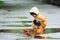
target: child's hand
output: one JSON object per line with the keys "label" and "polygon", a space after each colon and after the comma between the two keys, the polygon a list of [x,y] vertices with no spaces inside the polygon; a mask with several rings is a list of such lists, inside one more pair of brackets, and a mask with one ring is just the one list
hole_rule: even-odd
{"label": "child's hand", "polygon": [[33,27],[35,34],[37,30],[38,29],[36,25],[34,28]]}

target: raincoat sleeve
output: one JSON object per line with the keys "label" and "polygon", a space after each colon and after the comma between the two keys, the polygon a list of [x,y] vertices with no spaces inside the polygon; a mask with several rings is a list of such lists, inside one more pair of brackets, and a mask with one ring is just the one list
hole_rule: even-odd
{"label": "raincoat sleeve", "polygon": [[47,24],[46,19],[45,17],[39,17],[40,23],[41,21],[41,25],[44,29],[45,28]]}
{"label": "raincoat sleeve", "polygon": [[35,26],[33,22],[32,23],[33,28]]}

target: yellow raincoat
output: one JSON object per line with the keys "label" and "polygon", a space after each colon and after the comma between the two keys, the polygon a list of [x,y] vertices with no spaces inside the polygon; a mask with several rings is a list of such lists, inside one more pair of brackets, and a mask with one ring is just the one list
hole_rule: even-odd
{"label": "yellow raincoat", "polygon": [[[33,12],[37,14],[37,16],[33,19],[35,20],[39,20],[41,24],[39,27],[39,29],[37,29],[36,33],[39,34],[43,34],[44,32],[44,28],[46,27],[47,21],[46,23],[46,18],[40,14],[39,9],[35,7],[34,7],[29,11],[32,12]],[[34,23],[32,22],[33,29],[35,27]]]}

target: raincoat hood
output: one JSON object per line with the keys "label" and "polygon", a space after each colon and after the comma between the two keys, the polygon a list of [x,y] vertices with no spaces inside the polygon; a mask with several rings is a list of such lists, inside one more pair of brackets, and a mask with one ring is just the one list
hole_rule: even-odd
{"label": "raincoat hood", "polygon": [[34,8],[31,8],[30,12],[34,12],[35,14],[39,14],[40,13],[38,8],[36,7],[32,7]]}

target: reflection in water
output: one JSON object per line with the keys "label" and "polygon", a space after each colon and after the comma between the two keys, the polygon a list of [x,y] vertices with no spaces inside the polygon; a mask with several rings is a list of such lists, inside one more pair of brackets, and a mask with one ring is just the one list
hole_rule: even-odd
{"label": "reflection in water", "polygon": [[37,39],[46,40],[48,38],[45,36],[41,37],[43,36],[38,36],[34,38]]}

